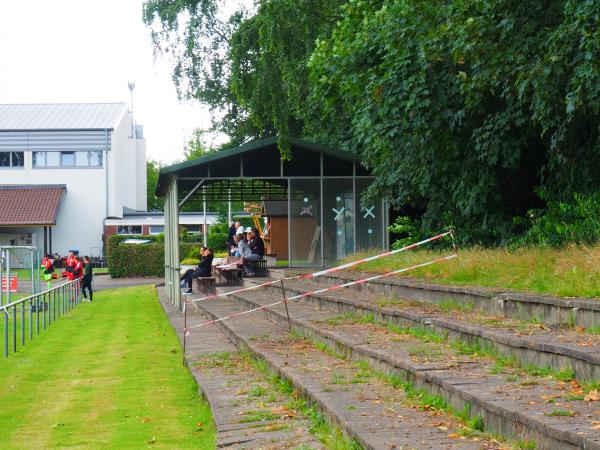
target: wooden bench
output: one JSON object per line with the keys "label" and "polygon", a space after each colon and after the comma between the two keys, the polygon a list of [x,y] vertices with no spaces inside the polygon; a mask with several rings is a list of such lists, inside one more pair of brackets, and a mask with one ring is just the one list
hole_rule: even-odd
{"label": "wooden bench", "polygon": [[[239,286],[243,284],[243,269],[239,266],[231,266],[226,268],[220,269],[219,267],[215,267],[215,270],[218,275],[219,279],[219,283],[222,283],[228,286]],[[242,258],[236,257],[228,256],[225,263],[226,265],[238,262]]]}
{"label": "wooden bench", "polygon": [[216,281],[215,277],[211,276],[212,277],[201,277],[195,278],[196,282],[196,287],[198,291],[206,295],[212,295],[216,294]]}
{"label": "wooden bench", "polygon": [[267,275],[268,271],[267,268],[267,260],[263,258],[264,259],[252,261],[248,261],[248,263],[252,268],[256,276],[263,276]]}

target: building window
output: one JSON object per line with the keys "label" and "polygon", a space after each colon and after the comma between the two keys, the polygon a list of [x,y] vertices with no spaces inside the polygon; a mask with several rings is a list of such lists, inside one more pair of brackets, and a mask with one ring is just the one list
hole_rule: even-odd
{"label": "building window", "polygon": [[152,235],[157,235],[161,233],[164,233],[164,226],[150,226],[149,229],[149,234]]}
{"label": "building window", "polygon": [[140,226],[128,226],[124,225],[126,226],[118,226],[117,230],[117,234],[125,235],[128,234],[138,234],[138,235],[142,234],[142,227]]}
{"label": "building window", "polygon": [[46,152],[33,152],[33,167],[41,168],[46,167],[77,167],[100,168],[102,167],[103,159],[102,151],[64,151],[62,152],[52,151]]}
{"label": "building window", "polygon": [[24,152],[0,152],[0,168],[20,168],[24,167]]}
{"label": "building window", "polygon": [[70,167],[75,165],[75,156],[74,152],[61,152],[61,158],[60,163],[61,167]]}
{"label": "building window", "polygon": [[202,226],[200,225],[185,225],[184,227],[187,231],[187,233],[192,234],[201,234],[202,232]]}

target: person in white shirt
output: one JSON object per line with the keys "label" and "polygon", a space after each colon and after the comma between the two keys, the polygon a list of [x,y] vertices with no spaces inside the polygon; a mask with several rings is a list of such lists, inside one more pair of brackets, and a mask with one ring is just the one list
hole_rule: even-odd
{"label": "person in white shirt", "polygon": [[244,228],[241,224],[240,222],[235,222],[236,234],[244,234],[245,232]]}

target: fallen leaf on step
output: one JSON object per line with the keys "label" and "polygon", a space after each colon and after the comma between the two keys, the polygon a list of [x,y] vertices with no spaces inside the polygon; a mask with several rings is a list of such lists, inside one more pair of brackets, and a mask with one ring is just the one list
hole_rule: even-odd
{"label": "fallen leaf on step", "polygon": [[438,428],[443,431],[447,431],[448,429],[448,427],[444,426],[439,426],[436,428]]}
{"label": "fallen leaf on step", "polygon": [[594,345],[593,342],[589,341],[586,341],[582,342],[578,342],[577,345],[580,346],[592,346]]}
{"label": "fallen leaf on step", "polygon": [[460,435],[456,433],[452,433],[448,435],[448,438],[455,439],[461,438],[460,437]]}
{"label": "fallen leaf on step", "polygon": [[584,397],[584,401],[599,401],[600,399],[600,392],[597,390],[592,390]]}

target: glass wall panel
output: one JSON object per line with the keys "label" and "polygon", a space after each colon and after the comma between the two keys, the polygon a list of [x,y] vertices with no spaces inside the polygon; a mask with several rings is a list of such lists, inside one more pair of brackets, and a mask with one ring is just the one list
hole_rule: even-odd
{"label": "glass wall panel", "polygon": [[361,199],[363,194],[371,183],[373,179],[356,179],[356,188],[357,196],[355,208],[357,212],[356,221],[357,251],[363,251],[371,249],[383,249],[383,215],[381,198],[361,208]]}
{"label": "glass wall panel", "polygon": [[338,261],[354,253],[354,226],[355,200],[353,190],[353,182],[352,178],[338,178],[334,179],[323,179],[323,203],[324,207],[323,218],[323,227],[324,257],[326,264],[331,262]]}
{"label": "glass wall panel", "polygon": [[290,249],[289,262],[291,266],[300,267],[321,266],[321,243],[320,204],[320,179],[290,179],[290,213],[289,222],[290,236],[289,243]]}

